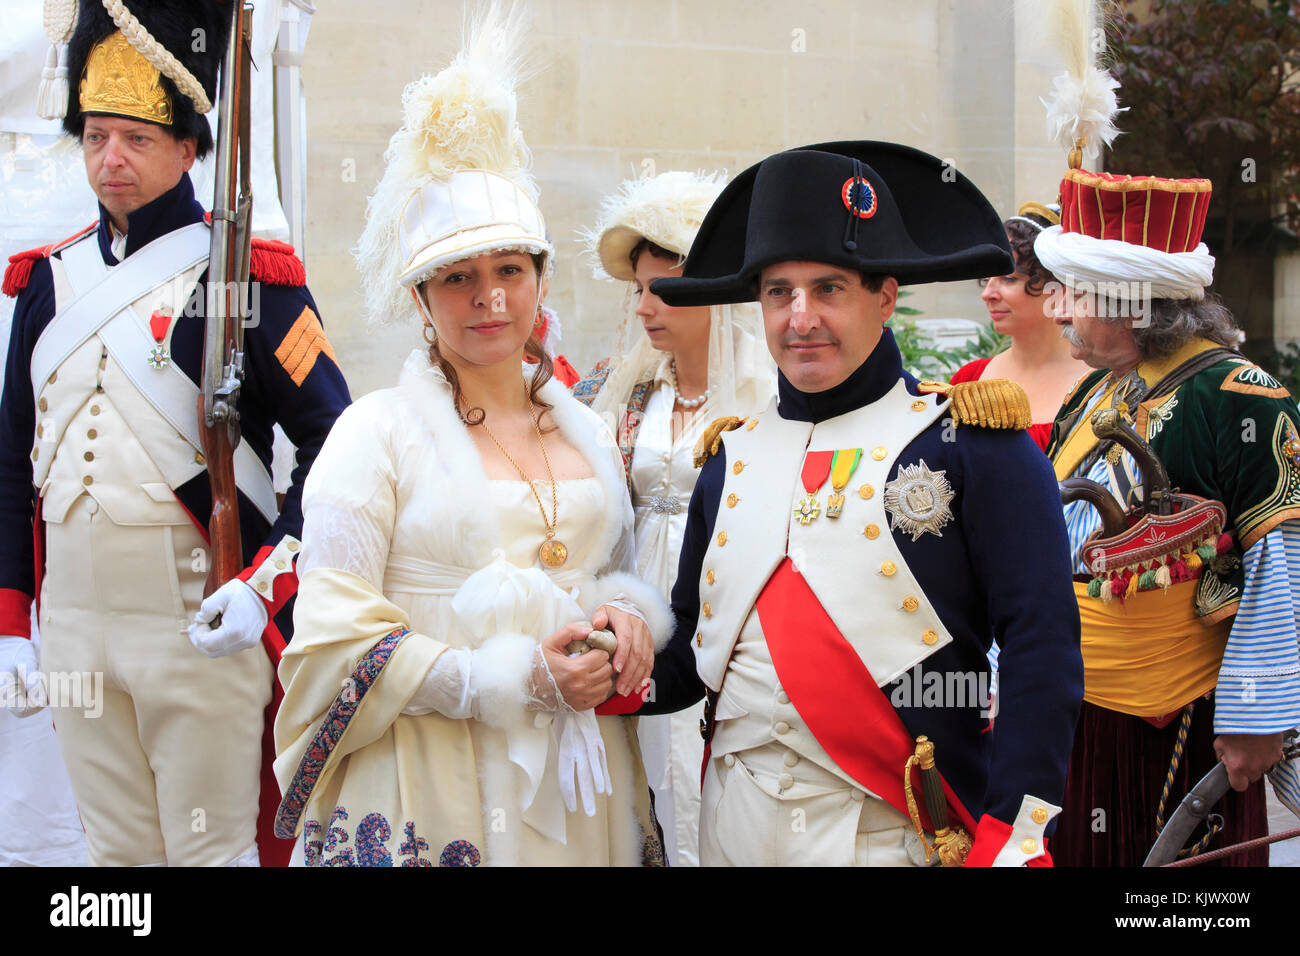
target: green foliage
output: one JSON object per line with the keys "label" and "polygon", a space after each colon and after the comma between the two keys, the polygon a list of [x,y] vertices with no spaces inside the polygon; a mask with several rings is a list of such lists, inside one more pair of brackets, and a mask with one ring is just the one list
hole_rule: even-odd
{"label": "green foliage", "polygon": [[[991,325],[980,323],[977,336],[963,345],[952,348],[936,348],[914,317],[922,314],[920,309],[895,306],[895,317],[889,324],[901,353],[904,367],[917,378],[947,381],[956,370],[973,360],[992,356],[1006,349],[1011,343],[1010,338],[995,332]],[[913,294],[906,290],[899,290],[900,298]]]}
{"label": "green foliage", "polygon": [[1213,182],[1212,226],[1206,238],[1216,255],[1269,244],[1273,222],[1300,229],[1300,0],[1268,0],[1267,4],[1240,0],[1150,0],[1149,15],[1137,16],[1147,3],[1127,0],[1125,17],[1116,21],[1111,72],[1121,82],[1120,101],[1127,109],[1116,121],[1127,134],[1116,139],[1108,167],[1115,170],[1172,177],[1206,177]]}

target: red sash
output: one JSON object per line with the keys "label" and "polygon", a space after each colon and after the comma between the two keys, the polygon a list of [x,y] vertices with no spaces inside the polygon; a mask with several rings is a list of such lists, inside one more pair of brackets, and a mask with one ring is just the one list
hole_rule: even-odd
{"label": "red sash", "polygon": [[[788,557],[773,574],[758,597],[756,608],[780,683],[817,741],[847,774],[907,816],[902,769],[916,747],[914,739],[851,645],[846,641]],[[974,833],[976,824],[946,781],[942,782],[950,806],[970,833]],[[918,777],[912,780],[923,821],[928,825]],[[935,741],[941,751],[943,741]]]}

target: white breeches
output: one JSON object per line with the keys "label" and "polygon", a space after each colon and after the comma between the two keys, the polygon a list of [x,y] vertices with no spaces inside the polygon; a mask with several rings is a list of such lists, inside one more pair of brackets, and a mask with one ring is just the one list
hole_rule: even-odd
{"label": "white breeches", "polygon": [[261,646],[222,659],[209,659],[191,647],[185,629],[201,602],[208,557],[204,539],[189,521],[164,526],[116,527],[92,498],[84,494],[70,507],[62,523],[46,523],[47,572],[41,590],[42,671],[46,674],[57,737],[75,794],[92,865],[223,865],[255,851],[263,713],[270,699],[275,674]]}
{"label": "white breeches", "polygon": [[775,743],[711,759],[705,775],[702,798],[700,859],[703,866],[915,866],[906,842],[914,837],[910,822],[886,802],[868,794],[804,759],[787,763],[788,748]]}

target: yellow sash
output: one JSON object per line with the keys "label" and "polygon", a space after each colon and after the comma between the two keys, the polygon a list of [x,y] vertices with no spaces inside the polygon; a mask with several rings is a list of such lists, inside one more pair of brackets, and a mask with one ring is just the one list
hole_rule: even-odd
{"label": "yellow sash", "polygon": [[1087,596],[1087,583],[1074,582],[1082,629],[1081,647],[1084,665],[1084,699],[1095,705],[1139,717],[1157,717],[1170,714],[1215,688],[1231,625],[1230,619],[1206,627],[1196,616],[1192,602],[1197,581],[1182,582],[1164,590],[1141,591],[1128,598],[1105,603]]}

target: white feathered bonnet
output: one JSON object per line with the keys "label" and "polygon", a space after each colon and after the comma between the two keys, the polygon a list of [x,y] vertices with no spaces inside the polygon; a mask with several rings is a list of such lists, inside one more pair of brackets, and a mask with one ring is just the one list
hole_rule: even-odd
{"label": "white feathered bonnet", "polygon": [[466,29],[463,47],[450,65],[435,76],[425,76],[407,86],[403,94],[404,123],[388,143],[385,174],[368,202],[366,225],[356,251],[370,323],[384,324],[416,314],[410,290],[449,263],[493,251],[516,250],[551,257],[554,253],[538,204],[538,187],[531,173],[531,154],[517,123],[515,86],[520,72],[527,22],[518,7],[505,15],[496,4]]}
{"label": "white feathered bonnet", "polygon": [[599,220],[594,228],[583,233],[587,253],[592,261],[594,277],[630,281],[634,280],[634,269],[628,255],[642,238],[685,258],[706,214],[725,185],[725,176],[719,173],[670,171],[651,177],[624,181],[616,192],[603,201]]}

